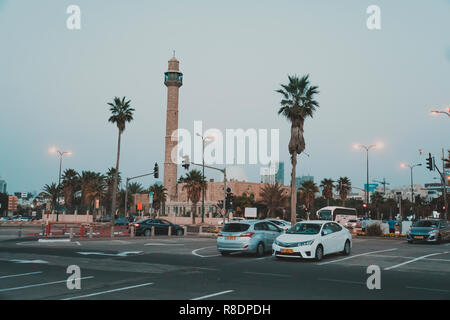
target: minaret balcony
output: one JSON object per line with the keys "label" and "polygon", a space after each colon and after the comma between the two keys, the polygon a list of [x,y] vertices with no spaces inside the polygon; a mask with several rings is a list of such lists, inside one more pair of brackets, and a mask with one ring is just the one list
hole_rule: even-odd
{"label": "minaret balcony", "polygon": [[165,72],[165,78],[164,82],[166,86],[176,86],[181,87],[182,85],[183,75],[181,72],[171,71],[167,71],[169,72]]}

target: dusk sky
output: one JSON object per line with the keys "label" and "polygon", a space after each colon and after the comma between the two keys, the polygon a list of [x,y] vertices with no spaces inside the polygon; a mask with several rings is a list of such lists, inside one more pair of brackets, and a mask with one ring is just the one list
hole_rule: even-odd
{"label": "dusk sky", "polygon": [[[156,161],[163,170],[167,90],[163,76],[174,49],[184,76],[180,90],[179,127],[193,130],[194,120],[202,120],[204,128],[233,129],[280,129],[280,160],[285,162],[285,184],[289,184],[291,168],[287,146],[290,133],[290,122],[277,114],[282,96],[274,91],[293,74],[310,74],[311,84],[319,86],[320,94],[316,97],[321,106],[305,124],[306,155],[298,156],[297,176],[311,174],[318,184],[321,179],[348,176],[354,185],[362,188],[366,180],[365,152],[352,149],[353,143],[372,144],[383,140],[383,150],[370,150],[370,180],[385,178],[392,186],[409,185],[410,171],[399,166],[402,162],[424,164],[415,170],[415,183],[438,182],[425,167],[425,154],[419,155],[419,149],[440,156],[442,148],[449,148],[450,120],[446,115],[430,116],[431,109],[450,107],[450,0],[420,1],[402,0],[392,1],[366,0],[324,1],[246,1],[50,0],[0,0],[0,118],[0,176],[8,182],[8,192],[41,191],[44,184],[58,181],[58,156],[47,152],[52,145],[74,153],[64,158],[63,169],[105,171],[116,164],[117,127],[108,122],[109,110],[107,104],[116,96],[127,96],[136,110],[134,121],[127,126],[122,139],[120,171],[123,177],[143,174],[152,170]],[[81,7],[81,30],[68,30],[66,9],[71,3]],[[381,8],[381,30],[368,30],[366,8],[373,3]],[[260,182],[260,165],[248,165],[243,167],[250,181]],[[146,186],[154,182],[153,177],[138,180]],[[220,178],[215,172],[206,171],[208,178]]]}

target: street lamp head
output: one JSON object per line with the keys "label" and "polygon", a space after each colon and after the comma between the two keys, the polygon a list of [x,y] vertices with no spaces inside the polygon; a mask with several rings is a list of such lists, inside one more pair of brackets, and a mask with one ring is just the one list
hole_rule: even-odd
{"label": "street lamp head", "polygon": [[49,153],[51,153],[53,154],[57,152],[57,148],[55,147],[51,147],[50,149],[49,147],[49,151],[48,149]]}
{"label": "street lamp head", "polygon": [[437,110],[432,110],[431,113],[433,115],[439,114],[439,111]]}
{"label": "street lamp head", "polygon": [[401,166],[402,168],[406,168],[409,166],[405,163],[401,163],[400,167]]}
{"label": "street lamp head", "polygon": [[207,136],[206,139],[212,141],[216,140],[215,139],[215,137],[213,136]]}
{"label": "street lamp head", "polygon": [[361,145],[359,144],[354,144],[353,147],[355,149],[360,149],[361,147]]}
{"label": "street lamp head", "polygon": [[72,155],[72,151],[69,151],[65,154],[69,155]]}
{"label": "street lamp head", "polygon": [[376,143],[375,147],[378,149],[384,148],[384,143],[383,142],[379,142],[377,143]]}

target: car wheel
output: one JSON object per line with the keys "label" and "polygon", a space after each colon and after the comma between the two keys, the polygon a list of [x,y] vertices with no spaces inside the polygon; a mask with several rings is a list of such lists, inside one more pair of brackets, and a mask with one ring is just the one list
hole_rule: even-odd
{"label": "car wheel", "polygon": [[344,247],[344,249],[342,253],[345,255],[348,255],[346,256],[350,255],[351,251],[350,241],[348,240],[346,240]]}
{"label": "car wheel", "polygon": [[436,243],[439,244],[443,243],[442,242],[442,239],[441,235],[439,235]]}
{"label": "car wheel", "polygon": [[413,244],[413,241],[409,240],[408,241],[407,240],[408,244]]}
{"label": "car wheel", "polygon": [[315,256],[316,261],[321,261],[323,258],[323,248],[320,244],[316,249]]}
{"label": "car wheel", "polygon": [[222,251],[220,252],[222,256],[228,256],[231,254],[228,252]]}
{"label": "car wheel", "polygon": [[260,257],[264,255],[264,247],[263,243],[260,242],[257,246],[256,251],[256,255]]}
{"label": "car wheel", "polygon": [[147,237],[151,236],[151,230],[150,229],[146,229],[144,233],[145,236]]}
{"label": "car wheel", "polygon": [[177,236],[182,236],[183,234],[183,230],[179,229],[178,231],[177,229]]}

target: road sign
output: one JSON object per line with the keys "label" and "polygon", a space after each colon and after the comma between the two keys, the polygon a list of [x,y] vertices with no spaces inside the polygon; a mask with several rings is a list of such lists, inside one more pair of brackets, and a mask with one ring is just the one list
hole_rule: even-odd
{"label": "road sign", "polygon": [[257,208],[245,208],[244,216],[247,218],[256,218],[257,216]]}
{"label": "road sign", "polygon": [[149,203],[152,204],[153,204],[153,192],[149,192]]}
{"label": "road sign", "polygon": [[[374,183],[373,184],[369,184],[369,189],[368,187],[369,192],[374,192],[375,190],[379,185]],[[367,184],[364,184],[364,189],[367,190]]]}
{"label": "road sign", "polygon": [[226,212],[226,210],[225,209],[221,209],[221,213],[223,216]]}

